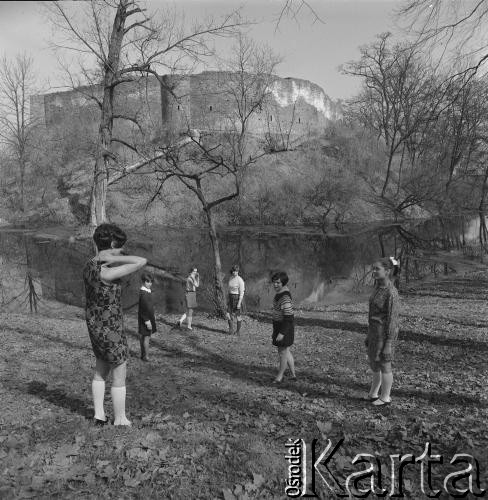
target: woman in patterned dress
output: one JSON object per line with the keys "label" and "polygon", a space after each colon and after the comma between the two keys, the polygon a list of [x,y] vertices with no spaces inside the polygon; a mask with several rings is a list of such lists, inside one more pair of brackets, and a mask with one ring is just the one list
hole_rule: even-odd
{"label": "woman in patterned dress", "polygon": [[96,359],[96,366],[92,386],[92,392],[95,412],[94,419],[96,425],[102,425],[108,422],[104,410],[105,382],[111,371],[113,378],[111,390],[114,413],[114,425],[131,425],[125,413],[126,388],[125,384],[128,353],[127,339],[124,331],[121,301],[121,287],[119,279],[139,270],[147,263],[146,259],[141,257],[122,255],[122,248],[127,239],[125,233],[115,225],[106,223],[98,226],[95,230],[93,238],[97,248],[97,255],[86,263],[83,273],[86,297],[86,321],[90,339]]}
{"label": "woman in patterned dress", "polygon": [[271,279],[276,293],[273,302],[273,325],[272,344],[278,348],[279,366],[279,371],[272,383],[278,384],[282,382],[285,371],[289,368],[291,375],[291,380],[296,380],[294,361],[290,348],[294,342],[294,316],[292,300],[290,292],[287,286],[289,279],[286,273],[282,271],[273,274]]}
{"label": "woman in patterned dress", "polygon": [[392,363],[394,355],[394,346],[398,337],[399,323],[399,294],[392,281],[399,274],[399,264],[394,258],[390,257],[375,262],[372,267],[372,275],[375,282],[375,288],[369,300],[368,335],[365,343],[368,351],[369,364],[373,373],[371,386],[368,398],[374,406],[382,406],[391,404],[390,394],[393,382]]}

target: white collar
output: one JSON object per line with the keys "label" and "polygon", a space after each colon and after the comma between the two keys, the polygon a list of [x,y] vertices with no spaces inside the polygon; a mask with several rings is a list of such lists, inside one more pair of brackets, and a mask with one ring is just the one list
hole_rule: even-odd
{"label": "white collar", "polygon": [[151,290],[147,288],[143,285],[140,290],[147,291],[145,292],[151,293]]}

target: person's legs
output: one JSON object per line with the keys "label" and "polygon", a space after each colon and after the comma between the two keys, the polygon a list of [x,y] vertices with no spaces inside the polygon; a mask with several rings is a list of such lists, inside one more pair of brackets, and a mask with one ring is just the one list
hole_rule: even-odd
{"label": "person's legs", "polygon": [[290,347],[288,347],[287,349],[286,347],[287,357],[287,364],[293,378],[296,378],[294,360],[293,355],[292,355]]}
{"label": "person's legs", "polygon": [[184,321],[187,317],[186,311],[181,317],[179,321],[179,327],[181,327]]}
{"label": "person's legs", "polygon": [[242,323],[242,318],[239,312],[236,316],[236,334],[239,334],[240,332],[241,327]]}
{"label": "person's legs", "polygon": [[285,371],[288,365],[288,353],[287,355],[288,348],[284,347],[278,347],[279,361],[279,371],[275,378],[276,383],[277,382],[281,382]]}
{"label": "person's legs", "polygon": [[368,396],[371,399],[380,397],[379,396],[379,390],[382,384],[382,382],[381,371],[377,370],[379,371],[373,371],[372,375],[372,379],[371,386],[369,391]]}
{"label": "person's legs", "polygon": [[391,402],[391,395],[390,397],[393,381],[393,375],[392,371],[391,362],[387,362],[382,364],[381,375],[381,390],[380,399],[384,402]]}
{"label": "person's legs", "polygon": [[127,362],[124,362],[113,368],[113,381],[111,391],[114,413],[114,425],[123,425],[128,426],[132,424],[127,418],[125,413],[126,393],[126,384],[125,386],[126,376]]}
{"label": "person's legs", "polygon": [[189,308],[187,310],[187,327],[190,331],[192,328],[192,323],[193,309]]}
{"label": "person's legs", "polygon": [[145,340],[144,342],[145,337],[144,336],[140,334],[139,338],[141,354],[141,359],[145,360],[143,359],[146,357]]}
{"label": "person's legs", "polygon": [[150,335],[145,335],[147,336],[141,336],[140,343],[141,341],[141,356],[142,360],[146,361],[150,360],[148,358],[150,339]]}
{"label": "person's legs", "polygon": [[148,360],[149,347],[150,343],[150,337],[149,335],[144,337],[144,344],[146,356],[146,360]]}
{"label": "person's legs", "polygon": [[94,377],[92,381],[92,394],[94,406],[94,418],[99,421],[105,421],[104,402],[105,386],[105,382],[110,372],[111,367],[110,364],[100,359],[96,358],[96,364]]}
{"label": "person's legs", "polygon": [[228,330],[228,332],[231,336],[234,332],[233,327],[233,316],[231,312],[227,312]]}

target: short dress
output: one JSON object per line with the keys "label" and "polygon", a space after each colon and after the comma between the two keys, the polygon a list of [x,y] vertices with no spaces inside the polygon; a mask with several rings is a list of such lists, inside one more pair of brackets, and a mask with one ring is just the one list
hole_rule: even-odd
{"label": "short dress", "polygon": [[[272,344],[278,347],[290,347],[294,342],[294,320],[292,300],[289,290],[286,288],[274,296],[273,304],[273,323]],[[280,341],[276,340],[279,333],[283,334],[284,338]]]}
{"label": "short dress", "polygon": [[[369,300],[368,333],[367,342],[368,356],[371,368],[376,371],[379,369],[381,364],[393,361],[394,357],[394,344],[398,337],[399,325],[399,298],[398,291],[392,283],[387,284],[389,285],[376,287]],[[387,341],[392,341],[392,351],[391,356],[380,355],[380,362],[375,361],[376,355],[380,345]]]}
{"label": "short dress", "polygon": [[129,356],[127,339],[124,330],[121,300],[121,283],[104,283],[101,279],[101,261],[91,260],[86,263],[83,272],[86,298],[85,309],[86,322],[92,347],[96,358],[115,365],[125,362]]}
{"label": "short dress", "polygon": [[196,286],[194,280],[189,276],[186,281],[186,285],[185,298],[186,306],[188,309],[192,309],[197,307],[198,305],[196,295]]}

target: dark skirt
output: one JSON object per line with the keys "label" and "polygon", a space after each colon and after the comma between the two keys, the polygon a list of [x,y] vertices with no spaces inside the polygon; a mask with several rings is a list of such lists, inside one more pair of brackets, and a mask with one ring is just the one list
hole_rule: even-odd
{"label": "dark skirt", "polygon": [[239,301],[239,295],[237,294],[229,294],[228,297],[228,312],[234,314],[240,312],[242,311],[236,307]]}
{"label": "dark skirt", "polygon": [[186,306],[188,309],[192,309],[197,307],[198,305],[196,297],[196,292],[194,291],[190,291],[185,293],[185,296]]}
{"label": "dark skirt", "polygon": [[[273,321],[273,325],[272,344],[278,347],[288,347],[294,344],[294,318],[292,317],[279,321]],[[284,335],[284,338],[280,341],[275,340],[280,333]]]}

